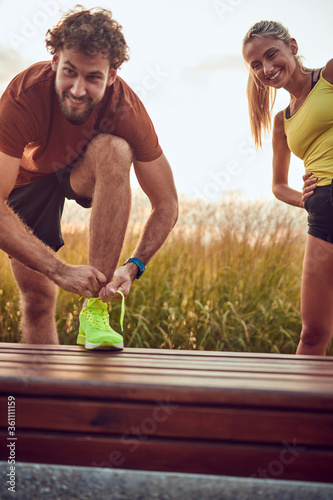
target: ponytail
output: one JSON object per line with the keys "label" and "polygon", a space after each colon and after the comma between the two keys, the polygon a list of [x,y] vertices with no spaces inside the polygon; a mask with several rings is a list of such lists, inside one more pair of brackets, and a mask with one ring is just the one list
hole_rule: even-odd
{"label": "ponytail", "polygon": [[251,131],[256,149],[262,149],[262,138],[263,134],[271,132],[272,112],[276,97],[276,89],[265,85],[258,80],[250,70],[246,91],[248,102],[249,115]]}

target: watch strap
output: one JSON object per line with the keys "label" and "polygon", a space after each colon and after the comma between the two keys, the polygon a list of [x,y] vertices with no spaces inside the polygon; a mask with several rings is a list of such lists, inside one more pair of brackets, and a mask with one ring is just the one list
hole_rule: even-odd
{"label": "watch strap", "polygon": [[136,264],[138,268],[138,272],[135,279],[139,279],[141,275],[142,275],[146,268],[146,267],[140,259],[136,257],[135,257],[125,260],[127,261],[123,264],[125,265],[132,262],[132,263]]}

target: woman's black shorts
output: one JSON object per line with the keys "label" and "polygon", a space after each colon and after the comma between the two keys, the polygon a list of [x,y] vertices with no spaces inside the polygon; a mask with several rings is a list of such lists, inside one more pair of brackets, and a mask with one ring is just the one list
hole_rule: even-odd
{"label": "woman's black shorts", "polygon": [[316,187],[313,194],[305,200],[304,206],[308,213],[308,234],[328,242],[333,243],[333,179],[331,185],[321,186]]}
{"label": "woman's black shorts", "polygon": [[25,185],[14,187],[8,198],[7,203],[28,227],[30,227],[35,235],[48,246],[53,247],[57,250],[65,244],[61,232],[61,220],[65,198],[75,201],[83,207],[88,208],[91,206],[91,199],[77,198],[70,185],[70,174],[73,166],[69,165],[60,171],[44,176]]}

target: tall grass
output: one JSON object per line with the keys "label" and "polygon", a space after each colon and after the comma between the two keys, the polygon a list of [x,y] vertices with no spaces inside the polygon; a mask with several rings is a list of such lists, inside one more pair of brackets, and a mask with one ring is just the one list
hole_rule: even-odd
{"label": "tall grass", "polygon": [[[217,203],[181,199],[181,212],[179,222],[165,245],[150,263],[143,277],[134,283],[130,294],[126,301],[125,330],[125,346],[142,347],[282,353],[295,353],[301,329],[299,306],[300,284],[306,229],[306,218],[303,211],[288,207],[278,202],[245,202],[235,195],[228,195]],[[18,294],[10,272],[8,258],[0,253],[0,329],[2,341],[20,341],[20,316],[18,310]],[[78,330],[79,301],[76,295],[60,290],[57,311],[57,324],[61,344],[74,344]],[[71,225],[67,223],[69,216],[77,218],[72,209],[70,214],[65,214],[65,246],[58,254],[71,264],[87,264],[88,224]],[[135,195],[133,202],[131,220],[121,258],[120,264],[131,254],[150,208],[142,196]],[[112,327],[119,331],[120,304],[114,302],[110,315]]]}

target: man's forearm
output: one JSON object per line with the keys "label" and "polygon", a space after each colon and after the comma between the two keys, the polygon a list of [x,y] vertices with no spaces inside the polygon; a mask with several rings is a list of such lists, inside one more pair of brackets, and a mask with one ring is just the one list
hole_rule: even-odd
{"label": "man's forearm", "polygon": [[99,271],[91,266],[71,265],[61,262],[50,249],[41,242],[33,235],[29,231],[14,213],[5,205],[1,205],[0,210],[0,248],[27,267],[46,276],[57,285],[66,291],[82,295],[88,298],[97,296],[99,291],[104,285],[106,281],[106,277]]}
{"label": "man's forearm", "polygon": [[0,248],[9,255],[31,269],[39,272],[52,279],[52,276],[59,272],[64,265],[42,242],[37,239],[9,207],[1,203],[0,210]]}
{"label": "man's forearm", "polygon": [[178,205],[176,199],[175,202],[169,205],[165,208],[159,208],[153,209],[148,219],[140,239],[132,255],[141,259],[144,264],[147,264],[162,246],[176,223],[178,216]]}

